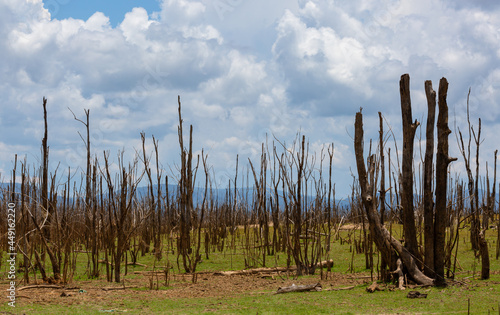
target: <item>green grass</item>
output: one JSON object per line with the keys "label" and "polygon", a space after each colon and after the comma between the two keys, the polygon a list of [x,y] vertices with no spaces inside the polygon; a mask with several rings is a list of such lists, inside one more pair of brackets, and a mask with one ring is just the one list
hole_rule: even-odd
{"label": "green grass", "polygon": [[[148,295],[148,288],[147,278],[132,272],[145,270],[143,266],[128,266],[128,275],[124,276],[125,280],[144,279],[144,287],[123,291],[119,301],[114,302],[76,303],[64,306],[53,303],[31,305],[20,298],[14,310],[5,303],[0,304],[0,312],[16,314],[105,314],[104,310],[125,311],[129,314],[194,314],[205,313],[238,314],[327,314],[421,313],[426,314],[458,313],[467,314],[468,300],[472,314],[499,314],[500,292],[500,261],[495,259],[496,237],[497,230],[487,230],[492,275],[491,279],[484,281],[478,280],[481,264],[470,249],[468,229],[463,229],[460,235],[457,269],[457,280],[467,281],[467,285],[455,285],[444,288],[419,289],[420,293],[428,293],[427,299],[409,299],[405,297],[410,290],[377,292],[370,294],[365,291],[367,284],[356,286],[353,290],[339,291],[328,291],[274,295],[274,290],[249,291],[236,297],[204,298],[158,298],[158,295]],[[334,241],[328,258],[334,259],[333,273],[348,274],[352,263],[355,273],[366,272],[364,254],[352,254],[353,243],[345,243],[341,245],[339,241]],[[222,253],[217,251],[209,253],[210,260],[205,259],[204,250],[199,250],[204,260],[198,266],[197,271],[239,270],[244,269],[243,252],[238,248],[235,252],[226,248]],[[90,283],[85,273],[88,255],[82,253],[78,255],[77,270],[72,285],[80,285],[84,287]],[[282,266],[286,264],[286,254],[280,252],[275,256],[266,256],[266,267]],[[146,270],[153,270],[154,256],[150,254],[138,257],[138,262],[148,266]],[[178,273],[176,256],[169,253],[168,259],[175,267],[173,272]],[[164,253],[162,261],[155,263],[157,270],[166,264],[167,257]],[[340,231],[342,238],[349,240],[348,231]],[[316,276],[307,276],[312,282],[319,281],[318,271]],[[101,264],[101,279],[105,279],[105,266]],[[360,237],[360,232],[351,233],[351,240]],[[396,236],[400,231],[400,226],[394,226],[393,231]],[[173,288],[161,286],[159,292],[170,290]],[[46,271],[51,274],[50,264],[47,259]],[[2,263],[2,273],[6,272],[6,266]],[[374,255],[374,263],[376,267],[378,257]],[[29,290],[18,294],[29,295]],[[240,248],[242,241],[238,240],[236,244]],[[22,274],[18,274],[18,283],[22,278]],[[137,299],[138,293],[143,298]],[[7,283],[4,279],[2,287]],[[123,275],[125,269],[122,265]]]}
{"label": "green grass", "polygon": [[[369,314],[386,313],[393,314],[398,313],[445,314],[466,314],[469,300],[471,314],[495,314],[499,312],[500,294],[500,276],[496,275],[487,281],[474,281],[470,286],[452,286],[444,289],[440,288],[419,289],[423,293],[428,293],[427,299],[410,299],[406,298],[408,291],[386,291],[370,294],[365,291],[366,285],[360,285],[352,290],[340,291],[329,291],[275,295],[272,291],[246,294],[238,297],[220,298],[208,298],[158,299],[138,300],[133,293],[127,293],[121,301],[112,303],[103,308],[95,305],[76,305],[72,307],[52,305],[38,305],[34,307],[18,307],[15,311],[37,314],[90,314],[105,313],[99,310],[112,310],[124,312],[131,314],[195,314],[215,312],[221,314],[354,314],[365,313]],[[6,312],[10,310],[3,306],[0,311]]]}

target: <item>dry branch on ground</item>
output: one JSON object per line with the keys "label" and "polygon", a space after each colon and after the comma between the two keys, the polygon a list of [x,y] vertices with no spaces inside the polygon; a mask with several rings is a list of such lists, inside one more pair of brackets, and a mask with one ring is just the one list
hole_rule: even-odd
{"label": "dry branch on ground", "polygon": [[292,284],[291,286],[287,287],[281,287],[277,290],[276,294],[288,293],[293,292],[302,292],[311,291],[315,292],[323,290],[322,289],[321,285],[322,284],[318,283],[317,284],[307,285],[298,285]]}

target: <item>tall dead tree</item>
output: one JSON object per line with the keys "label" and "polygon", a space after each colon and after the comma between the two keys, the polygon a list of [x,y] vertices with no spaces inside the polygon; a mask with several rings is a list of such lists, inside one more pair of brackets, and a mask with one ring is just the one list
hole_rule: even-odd
{"label": "tall dead tree", "polygon": [[[146,150],[146,146],[145,142],[146,140],[144,132],[141,132],[141,137],[143,156],[144,169],[147,176],[148,184],[149,209],[147,213],[148,219],[149,221],[144,228],[142,232],[141,238],[142,238],[140,246],[142,250],[142,254],[148,253],[150,248],[151,236],[155,237],[156,225],[155,220],[156,206],[154,188],[151,169],[149,165],[150,159],[147,155]],[[152,227],[153,233],[151,230]]]}
{"label": "tall dead tree", "polygon": [[72,110],[68,107],[73,115],[75,120],[83,124],[86,129],[86,141],[78,131],[80,137],[84,143],[86,148],[86,165],[85,182],[86,186],[85,201],[84,208],[85,206],[85,225],[88,230],[86,234],[87,247],[91,248],[92,258],[92,264],[88,263],[92,266],[89,276],[91,278],[96,278],[99,276],[98,261],[97,234],[95,223],[96,223],[95,213],[91,214],[92,202],[91,192],[92,188],[91,181],[92,176],[91,171],[91,153],[90,130],[90,122],[89,117],[90,113],[90,109],[83,109],[86,117],[86,122],[76,117]]}
{"label": "tall dead tree", "polygon": [[486,210],[483,215],[483,229],[489,229],[489,223],[490,217],[494,221],[495,206],[496,194],[496,170],[497,158],[498,150],[495,150],[494,155],[494,177],[492,189],[492,193],[490,190],[490,182],[488,172],[488,164],[486,161],[486,171],[487,191],[487,195],[486,197],[487,201]]}
{"label": "tall dead tree", "polygon": [[190,255],[192,251],[191,245],[190,232],[192,227],[191,216],[194,211],[193,204],[193,191],[192,148],[192,141],[193,125],[190,126],[189,143],[189,148],[186,150],[183,139],[183,131],[181,111],[181,103],[180,96],[178,96],[178,108],[179,122],[178,131],[179,143],[181,151],[181,177],[179,183],[179,219],[180,233],[178,245],[178,254],[182,256],[184,269],[187,273],[192,272],[192,264]]}
{"label": "tall dead tree", "polygon": [[[142,179],[144,171],[136,177],[137,161],[136,157],[127,171],[123,164],[123,155],[119,162],[119,167],[120,171],[119,176],[119,191],[115,192],[115,188],[113,184],[113,180],[109,171],[110,167],[108,160],[108,155],[104,151],[105,171],[105,179],[107,183],[109,196],[108,205],[109,222],[111,229],[111,247],[114,263],[114,278],[117,283],[121,282],[121,263],[131,238],[136,227],[140,225],[143,218],[138,222],[134,222],[133,217],[136,191],[138,184]],[[115,195],[119,192],[119,196]]]}
{"label": "tall dead tree", "polygon": [[50,245],[51,236],[50,231],[52,227],[52,218],[53,208],[49,199],[48,168],[49,151],[48,140],[48,134],[47,111],[46,107],[47,103],[47,99],[44,96],[43,101],[44,127],[44,136],[42,140],[42,187],[41,196],[42,212],[44,212],[46,216],[46,220],[45,225],[40,226],[36,221],[36,217],[32,216],[32,219],[39,233],[51,262],[55,281],[60,281],[60,264]]}
{"label": "tall dead tree", "polygon": [[479,251],[479,229],[480,229],[478,205],[475,201],[475,190],[474,192],[475,183],[471,168],[471,145],[473,128],[470,123],[469,100],[471,90],[469,89],[467,100],[467,112],[468,132],[469,136],[468,138],[467,151],[464,144],[463,137],[460,129],[458,129],[459,139],[460,139],[459,146],[463,157],[466,170],[468,178],[468,188],[470,205],[471,225],[470,232],[471,244],[473,251]]}
{"label": "tall dead tree", "polygon": [[[491,211],[494,216],[495,212],[496,194],[496,182],[497,166],[497,162],[498,150],[495,150],[494,155],[494,176],[493,187],[491,197],[491,204],[492,206]],[[497,228],[498,234],[497,242],[496,255],[496,259],[498,259],[500,254],[500,243],[499,245],[500,237],[500,206],[499,209],[499,216]]]}
{"label": "tall dead tree", "polygon": [[434,212],[434,204],[432,191],[433,175],[434,138],[435,108],[436,110],[436,93],[432,87],[432,82],[429,80],[425,82],[425,90],[427,98],[428,108],[428,112],[426,130],[426,147],[424,165],[424,248],[424,273],[430,277],[434,277]]}
{"label": "tall dead tree", "polygon": [[371,233],[379,251],[386,261],[390,262],[390,269],[396,270],[396,262],[390,258],[397,256],[391,254],[395,251],[403,263],[411,278],[419,284],[426,285],[431,285],[434,283],[433,279],[428,277],[421,272],[413,256],[406,247],[403,247],[401,243],[393,237],[387,229],[381,224],[379,215],[377,209],[377,204],[375,200],[375,167],[376,163],[374,154],[368,158],[368,173],[365,166],[363,151],[363,129],[362,112],[356,113],[355,128],[355,137],[354,144],[356,161],[362,201],[368,220]]}
{"label": "tall dead tree", "polygon": [[[471,229],[470,227],[472,249],[477,253],[479,250],[479,253],[482,258],[482,266],[481,279],[489,279],[489,272],[490,264],[489,259],[488,246],[484,235],[484,231],[481,231],[479,204],[479,190],[478,186],[479,180],[479,151],[481,140],[481,119],[478,120],[478,130],[477,135],[470,121],[469,102],[470,92],[470,88],[467,98],[467,117],[469,136],[467,149],[467,153],[464,143],[462,134],[459,128],[459,145],[464,161],[468,177],[468,186],[470,205]],[[476,174],[475,179],[472,174],[471,165],[471,144],[472,138],[473,136],[476,147]]]}
{"label": "tall dead tree", "polygon": [[[384,223],[385,207],[386,200],[385,177],[385,166],[384,143],[383,118],[381,112],[378,112],[379,118],[379,143],[380,165],[380,188],[379,192],[380,196],[379,208],[380,212],[380,222],[383,227]],[[385,281],[390,281],[391,275],[387,269],[389,262],[382,255],[381,261],[381,265],[380,269],[381,273],[381,278]]]}
{"label": "tall dead tree", "polygon": [[403,147],[402,170],[400,178],[401,188],[401,201],[403,217],[403,225],[405,246],[416,259],[419,265],[423,263],[421,255],[418,249],[418,245],[413,204],[413,148],[415,132],[420,123],[416,120],[412,123],[412,114],[410,94],[410,78],[408,74],[401,75],[400,86],[400,91],[403,129]]}
{"label": "tall dead tree", "polygon": [[[500,256],[500,212],[499,215],[497,225],[497,242],[496,259],[498,260]],[[499,184],[499,193],[500,191],[500,182]],[[500,211],[500,206],[499,208],[499,213]]]}
{"label": "tall dead tree", "polygon": [[382,113],[378,111],[379,119],[379,125],[380,129],[379,132],[379,141],[380,163],[380,201],[379,206],[380,210],[381,224],[384,224],[385,206],[386,199],[385,180],[385,164],[384,145],[384,141],[383,120]]}
{"label": "tall dead tree", "polygon": [[437,123],[438,141],[436,159],[436,190],[435,192],[436,202],[434,222],[434,267],[436,274],[436,284],[440,285],[444,284],[445,250],[446,225],[447,215],[447,184],[448,178],[447,174],[448,166],[452,161],[456,161],[458,159],[449,157],[448,153],[449,149],[448,138],[451,132],[448,126],[448,108],[446,100],[447,97],[448,83],[446,79],[442,78],[439,85],[439,111]]}
{"label": "tall dead tree", "polygon": [[44,238],[50,239],[50,225],[51,219],[49,210],[48,187],[48,160],[49,156],[48,137],[47,108],[46,110],[47,100],[44,96],[43,101],[44,129],[44,136],[42,140],[42,175],[42,179],[41,187],[42,185],[41,196],[41,203],[43,208],[43,212],[48,212],[47,219],[47,224],[49,228],[44,230]]}

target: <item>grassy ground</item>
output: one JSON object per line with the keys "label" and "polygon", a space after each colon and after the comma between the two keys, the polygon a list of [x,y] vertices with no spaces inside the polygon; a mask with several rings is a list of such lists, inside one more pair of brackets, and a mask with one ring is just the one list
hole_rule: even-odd
{"label": "grassy ground", "polygon": [[[0,307],[0,314],[87,314],[112,313],[147,314],[189,314],[210,313],[233,314],[397,314],[407,313],[436,314],[466,314],[469,309],[471,314],[500,314],[500,261],[495,259],[496,231],[488,231],[492,276],[488,281],[479,280],[480,265],[470,248],[467,229],[461,231],[457,264],[456,282],[452,282],[447,288],[417,288],[419,292],[428,294],[426,299],[410,299],[406,297],[411,288],[404,291],[387,289],[370,294],[366,292],[366,287],[371,284],[370,273],[365,267],[364,254],[352,254],[352,244],[334,241],[330,256],[334,261],[334,266],[327,279],[321,279],[319,273],[294,279],[293,275],[283,274],[266,279],[259,275],[222,277],[212,276],[208,271],[225,270],[239,270],[244,268],[243,254],[239,252],[210,253],[210,259],[202,262],[197,270],[202,272],[199,276],[197,284],[191,284],[191,277],[179,274],[177,267],[168,287],[164,287],[164,277],[153,278],[137,271],[152,270],[154,259],[152,255],[140,257],[139,262],[149,267],[130,266],[125,280],[128,290],[105,291],[101,288],[120,285],[107,283],[104,276],[96,280],[88,280],[84,272],[86,264],[86,254],[80,254],[78,266],[80,270],[66,289],[34,289],[19,292],[15,309],[8,306],[6,297]],[[322,292],[295,293],[274,295],[278,287],[293,284],[312,284],[318,282],[324,287]],[[267,267],[284,266],[286,259],[283,253],[267,257]],[[7,290],[6,265],[2,264],[3,278],[0,289]],[[349,234],[359,236],[359,232],[342,231],[341,236],[348,240]],[[150,279],[159,285],[158,289],[150,290]],[[331,291],[331,289],[353,286],[350,290]],[[176,266],[175,257],[170,255],[169,260]],[[163,266],[166,261],[159,261],[156,266]],[[18,274],[18,280],[22,279],[22,274]],[[375,255],[375,266],[378,259]],[[400,231],[398,226],[394,232]],[[62,297],[63,292],[68,296]]]}

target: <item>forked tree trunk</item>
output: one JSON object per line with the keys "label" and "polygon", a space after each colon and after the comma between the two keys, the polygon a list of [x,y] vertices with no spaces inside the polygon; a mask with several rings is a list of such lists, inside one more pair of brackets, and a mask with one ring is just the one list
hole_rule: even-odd
{"label": "forked tree trunk", "polygon": [[[419,284],[426,285],[433,285],[434,280],[423,274],[418,267],[415,260],[412,255],[400,242],[390,235],[389,231],[380,223],[380,219],[374,197],[374,189],[375,157],[373,154],[368,160],[369,173],[368,174],[364,163],[363,148],[363,131],[362,112],[356,113],[355,128],[355,141],[354,145],[359,182],[361,190],[361,197],[368,219],[372,235],[377,247],[386,261],[390,261],[392,251],[396,251],[413,280]],[[391,269],[397,269],[394,264]]]}
{"label": "forked tree trunk", "polygon": [[446,100],[447,96],[448,84],[447,79],[441,78],[439,88],[439,102],[438,100],[439,111],[437,125],[438,137],[438,141],[436,159],[436,189],[435,193],[436,199],[436,204],[434,226],[434,266],[436,274],[436,284],[440,285],[444,284],[445,251],[446,223],[446,219],[447,213],[446,209],[447,201],[447,171],[449,163],[458,159],[448,157],[448,137],[451,132],[448,126],[448,108]]}

